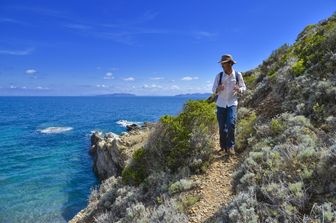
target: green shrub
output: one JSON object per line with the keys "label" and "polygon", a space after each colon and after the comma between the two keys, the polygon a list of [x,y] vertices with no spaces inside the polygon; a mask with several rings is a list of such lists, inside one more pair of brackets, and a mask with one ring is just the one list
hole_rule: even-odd
{"label": "green shrub", "polygon": [[263,61],[262,65],[260,65],[258,69],[260,70],[261,74],[266,75],[271,78],[275,78],[277,71],[283,66],[284,66],[287,60],[288,53],[290,49],[290,47],[288,44],[284,44],[276,50],[273,51],[271,55],[266,59],[268,60]]}
{"label": "green shrub", "polygon": [[138,185],[143,182],[143,181],[146,177],[146,173],[144,168],[142,167],[127,166],[123,169],[122,173],[122,177],[124,182],[131,185]]}
{"label": "green shrub", "polygon": [[134,153],[132,155],[132,159],[136,161],[137,161],[141,160],[145,153],[145,151],[143,147],[140,148],[134,151]]}
{"label": "green shrub", "polygon": [[320,205],[315,205],[312,209],[312,214],[313,219],[319,220],[319,222],[332,223],[334,223],[336,220],[336,214],[335,207],[332,207],[336,205],[330,202],[326,202]]}
{"label": "green shrub", "polygon": [[155,208],[151,213],[150,218],[148,221],[139,221],[142,222],[172,222],[187,223],[188,221],[188,217],[183,213],[179,210],[179,204],[173,199],[168,199],[164,201],[164,203]]}
{"label": "green shrub", "polygon": [[321,45],[326,38],[322,33],[323,33],[323,29],[319,29],[321,30],[317,30],[314,32],[307,33],[304,37],[299,40],[301,41],[296,42],[293,47],[294,47],[294,53],[298,56],[300,60],[302,59],[305,63],[309,62],[312,63],[316,63],[320,56],[322,56],[320,48]]}
{"label": "green shrub", "polygon": [[134,151],[131,162],[123,169],[122,174],[122,178],[125,183],[132,185],[138,185],[143,182],[146,177],[147,177],[148,173],[146,170],[146,166],[145,165],[142,161],[143,161],[145,156],[145,152],[144,148],[141,148]]}
{"label": "green shrub", "polygon": [[283,122],[277,119],[272,119],[271,124],[271,129],[273,133],[274,135],[275,133],[275,135],[280,133],[284,130],[285,126],[284,126]]}
{"label": "green shrub", "polygon": [[313,109],[314,113],[316,113],[318,115],[322,115],[324,109],[323,106],[324,108],[323,104],[321,105],[317,102],[313,105]]}
{"label": "green shrub", "polygon": [[248,87],[252,85],[253,83],[254,85],[254,83],[257,78],[257,76],[255,75],[250,75],[242,77],[244,78],[244,81]]}
{"label": "green shrub", "polygon": [[304,197],[303,196],[303,186],[304,186],[303,182],[298,182],[294,183],[291,183],[288,185],[289,189],[294,195],[299,197],[300,198]]}
{"label": "green shrub", "polygon": [[206,101],[200,100],[189,100],[184,106],[183,111],[177,116],[165,115],[160,118],[160,122],[148,140],[149,143],[145,145],[145,147],[135,151],[130,162],[122,172],[123,181],[129,184],[137,185],[143,182],[148,175],[155,172],[171,170],[173,174],[186,167],[194,172],[200,172],[205,170],[211,158],[213,145],[212,136],[217,131],[216,124],[215,108],[214,104],[210,104]]}
{"label": "green shrub", "polygon": [[200,165],[210,159],[211,151],[209,147],[211,147],[211,142],[210,138],[213,133],[214,135],[215,129],[216,119],[214,105],[210,104],[205,101],[193,101],[191,100],[186,103],[182,112],[176,117],[166,115],[161,118],[160,121],[163,125],[165,136],[168,140],[163,140],[169,143],[163,146],[170,148],[165,155],[165,161],[169,169],[174,171],[186,164],[196,172],[201,170],[204,165]]}
{"label": "green shrub", "polygon": [[201,198],[200,195],[185,195],[187,196],[183,196],[179,201],[178,205],[179,209],[181,212],[185,212],[191,207],[195,204],[200,201]]}
{"label": "green shrub", "polygon": [[195,186],[194,182],[192,180],[182,179],[173,183],[169,186],[169,193],[172,194],[179,193],[184,191],[189,190]]}
{"label": "green shrub", "polygon": [[304,64],[304,60],[302,59],[299,60],[295,63],[293,64],[292,68],[294,75],[294,76],[298,76],[302,74],[305,70],[306,69]]}
{"label": "green shrub", "polygon": [[260,221],[260,217],[258,216],[257,209],[258,202],[256,198],[256,193],[254,187],[249,187],[248,191],[237,194],[233,199],[226,207],[226,208],[221,211],[222,216],[218,216],[215,222],[224,222],[247,223],[257,223],[262,222],[264,221]]}
{"label": "green shrub", "polygon": [[240,119],[238,119],[237,129],[236,142],[237,148],[236,146],[237,151],[243,151],[246,147],[248,144],[248,138],[251,137],[254,131],[254,129],[253,127],[255,123],[256,119],[256,114],[253,112]]}
{"label": "green shrub", "polygon": [[266,74],[270,77],[271,77],[275,75],[276,71],[275,69],[271,70]]}
{"label": "green shrub", "polygon": [[[308,119],[303,116],[297,116],[288,113],[284,113],[269,122],[271,132],[266,128],[256,128],[255,138],[258,143],[250,145],[252,150],[242,164],[234,174],[234,187],[239,194],[246,193],[252,186],[257,193],[257,205],[252,208],[258,214],[260,222],[273,222],[273,218],[278,219],[282,218],[294,222],[299,222],[303,215],[310,216],[312,220],[318,218],[310,214],[311,209],[327,200],[334,203],[336,199],[326,199],[334,194],[336,182],[335,165],[336,156],[331,154],[336,154],[336,148],[332,147],[326,150],[320,148],[319,141],[313,128]],[[232,216],[238,219],[249,216],[237,214],[234,210],[230,210],[230,206],[223,213],[227,213],[229,218],[234,222]],[[245,205],[243,201],[235,206],[240,206]],[[332,207],[330,214],[336,207]],[[324,193],[326,196],[319,196]],[[332,219],[331,215],[327,219]]]}

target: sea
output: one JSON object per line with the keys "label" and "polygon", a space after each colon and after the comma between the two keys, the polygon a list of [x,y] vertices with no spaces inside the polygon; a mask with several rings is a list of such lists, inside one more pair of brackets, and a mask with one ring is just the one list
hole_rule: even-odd
{"label": "sea", "polygon": [[[90,97],[0,97],[0,223],[32,222],[68,222],[77,212],[86,207],[91,189],[99,184],[92,168],[92,158],[88,153],[90,145],[90,134],[95,131],[111,132],[120,134],[126,130],[126,125],[134,123],[139,124],[158,121],[163,114],[176,115],[182,111],[184,103],[191,98],[185,97],[142,96],[128,97],[105,97],[94,96]],[[204,99],[199,96],[192,99]]]}

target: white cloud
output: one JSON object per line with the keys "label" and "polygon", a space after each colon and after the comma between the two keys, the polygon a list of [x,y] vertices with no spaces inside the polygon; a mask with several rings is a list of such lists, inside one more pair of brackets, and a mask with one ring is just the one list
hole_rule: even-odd
{"label": "white cloud", "polygon": [[193,76],[195,77],[188,76],[183,77],[181,80],[186,81],[196,80],[200,78]]}
{"label": "white cloud", "polygon": [[136,79],[133,77],[128,77],[123,79],[125,81],[134,81]]}
{"label": "white cloud", "polygon": [[49,88],[47,87],[46,87],[39,86],[35,88],[38,90],[49,90]]}
{"label": "white cloud", "polygon": [[37,74],[37,70],[35,69],[29,69],[25,70],[25,73],[29,75],[33,75]]}
{"label": "white cloud", "polygon": [[112,72],[107,72],[104,77],[104,79],[114,79]]}
{"label": "white cloud", "polygon": [[177,90],[181,88],[180,87],[176,85],[172,85],[170,88],[173,90]]}
{"label": "white cloud", "polygon": [[161,80],[165,78],[162,77],[153,77],[149,79],[153,80]]}
{"label": "white cloud", "polygon": [[161,89],[162,87],[162,86],[154,84],[148,85],[149,84],[145,84],[144,83],[143,88],[148,89],[158,88]]}
{"label": "white cloud", "polygon": [[103,84],[97,84],[96,87],[101,88],[108,88],[108,86]]}
{"label": "white cloud", "polygon": [[20,50],[0,50],[0,54],[4,54],[18,56],[22,56],[31,54],[34,50],[34,48],[28,48],[30,49]]}
{"label": "white cloud", "polygon": [[10,85],[10,89],[16,89],[17,87],[18,86],[12,85]]}

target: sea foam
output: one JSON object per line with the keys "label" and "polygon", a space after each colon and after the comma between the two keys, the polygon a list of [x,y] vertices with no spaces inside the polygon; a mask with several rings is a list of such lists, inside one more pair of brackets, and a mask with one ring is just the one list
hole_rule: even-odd
{"label": "sea foam", "polygon": [[46,134],[55,134],[64,132],[73,130],[73,128],[71,127],[48,127],[48,128],[37,130],[40,132]]}
{"label": "sea foam", "polygon": [[116,122],[117,124],[123,127],[127,127],[125,126],[135,124],[140,125],[144,123],[142,122],[134,122],[126,120],[120,120]]}

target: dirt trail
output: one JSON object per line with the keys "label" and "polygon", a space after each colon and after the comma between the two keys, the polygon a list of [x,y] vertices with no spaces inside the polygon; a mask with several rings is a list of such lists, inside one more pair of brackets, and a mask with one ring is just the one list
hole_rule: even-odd
{"label": "dirt trail", "polygon": [[200,183],[198,189],[189,192],[189,194],[194,195],[200,195],[200,201],[195,204],[188,210],[189,220],[190,223],[197,223],[204,222],[210,219],[218,210],[222,206],[230,201],[233,197],[233,193],[231,185],[232,181],[232,175],[236,168],[239,161],[239,157],[235,155],[229,157],[222,154],[224,153],[219,153],[219,147],[216,147],[214,153],[216,154],[214,159],[206,173],[201,175],[193,176],[192,179]]}

